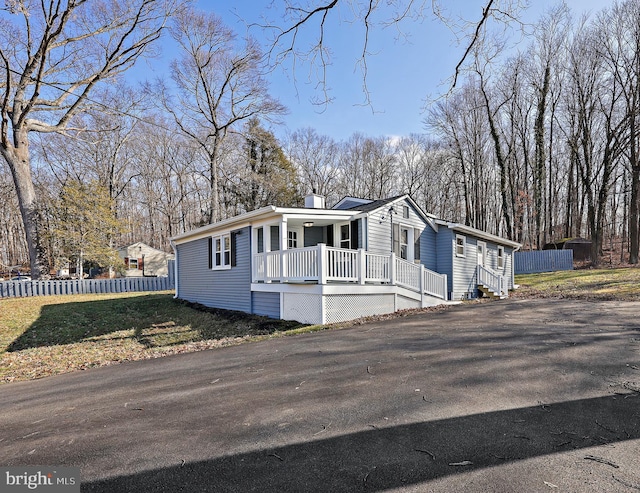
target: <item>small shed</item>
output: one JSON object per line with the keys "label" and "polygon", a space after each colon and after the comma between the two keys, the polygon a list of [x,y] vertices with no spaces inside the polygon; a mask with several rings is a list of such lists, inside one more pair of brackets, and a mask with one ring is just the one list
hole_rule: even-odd
{"label": "small shed", "polygon": [[119,256],[123,260],[125,268],[123,276],[127,277],[147,277],[168,276],[168,262],[175,259],[174,255],[154,248],[141,242],[138,242],[133,244],[122,247],[118,249]]}
{"label": "small shed", "polygon": [[573,250],[573,257],[574,261],[587,261],[591,259],[591,240],[579,237],[574,238],[564,238],[564,239],[549,243],[543,246],[543,250],[569,250],[567,249]]}

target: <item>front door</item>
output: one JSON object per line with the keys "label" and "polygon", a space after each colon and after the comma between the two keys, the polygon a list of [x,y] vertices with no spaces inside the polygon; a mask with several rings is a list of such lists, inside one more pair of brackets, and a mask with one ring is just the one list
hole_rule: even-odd
{"label": "front door", "polygon": [[303,235],[303,231],[301,228],[289,227],[287,233],[287,249],[292,249],[301,248],[304,244]]}
{"label": "front door", "polygon": [[483,266],[484,267],[485,266],[486,254],[486,243],[478,241],[477,244],[477,265]]}

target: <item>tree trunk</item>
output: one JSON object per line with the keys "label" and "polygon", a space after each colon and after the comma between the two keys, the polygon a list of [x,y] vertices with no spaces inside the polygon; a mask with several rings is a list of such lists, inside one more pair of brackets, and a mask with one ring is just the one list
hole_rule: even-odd
{"label": "tree trunk", "polygon": [[640,196],[640,168],[632,167],[631,194],[629,208],[629,227],[630,249],[629,264],[638,264],[639,240],[639,210],[638,203]]}
{"label": "tree trunk", "polygon": [[41,216],[31,172],[27,132],[24,130],[16,132],[16,147],[10,146],[4,146],[0,148],[3,156],[11,169],[14,184],[18,199],[20,211],[23,222],[27,245],[29,253],[31,275],[33,279],[39,279],[49,275],[49,262],[43,244],[42,234],[40,230],[41,224]]}
{"label": "tree trunk", "polygon": [[537,108],[537,113],[534,130],[535,140],[535,157],[534,180],[535,231],[536,239],[536,245],[539,251],[542,247],[541,243],[543,228],[543,219],[545,215],[544,200],[546,178],[545,135],[545,122],[546,100],[549,90],[550,67],[546,66],[544,74],[543,85],[539,92]]}

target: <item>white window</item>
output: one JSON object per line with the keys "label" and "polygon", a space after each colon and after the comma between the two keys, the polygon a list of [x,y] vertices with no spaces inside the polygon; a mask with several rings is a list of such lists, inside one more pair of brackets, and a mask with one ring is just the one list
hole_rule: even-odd
{"label": "white window", "polygon": [[340,248],[349,249],[351,245],[350,236],[350,226],[349,224],[345,224],[340,226]]}
{"label": "white window", "polygon": [[128,267],[130,269],[138,269],[138,262],[137,258],[129,258]]}
{"label": "white window", "polygon": [[466,237],[462,235],[456,235],[455,254],[459,257],[465,257],[466,253]]}
{"label": "white window", "polygon": [[497,268],[499,269],[503,269],[504,267],[504,247],[500,246],[498,246],[497,253]]}
{"label": "white window", "polygon": [[400,258],[407,260],[408,258],[409,231],[407,228],[401,227],[400,230]]}
{"label": "white window", "polygon": [[259,229],[258,227],[256,231],[257,243],[257,253],[263,253],[264,251],[264,230],[261,226]]}
{"label": "white window", "polygon": [[288,249],[294,249],[298,247],[298,235],[297,231],[288,230]]}
{"label": "white window", "polygon": [[230,234],[225,234],[217,237],[213,237],[213,254],[212,269],[229,269],[231,266],[231,241]]}
{"label": "white window", "polygon": [[408,219],[409,217],[409,207],[405,205],[402,207],[403,213],[403,218]]}
{"label": "white window", "polygon": [[486,253],[487,251],[485,242],[477,241],[477,264],[484,267],[486,264]]}

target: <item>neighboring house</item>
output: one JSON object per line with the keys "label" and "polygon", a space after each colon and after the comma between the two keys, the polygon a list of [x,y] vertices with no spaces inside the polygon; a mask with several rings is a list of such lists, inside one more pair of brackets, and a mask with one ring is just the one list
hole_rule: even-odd
{"label": "neighboring house", "polygon": [[123,260],[125,268],[123,275],[126,277],[144,277],[168,276],[168,261],[175,259],[174,255],[151,247],[141,242],[138,242],[131,245],[125,246],[118,249],[118,254]]}
{"label": "neighboring house", "polygon": [[309,323],[323,324],[477,297],[480,290],[504,298],[514,286],[513,253],[521,244],[459,224],[447,222],[425,213],[407,195],[376,201],[347,197],[331,209],[325,209],[323,197],[311,195],[305,199],[305,208],[285,208],[269,206],[187,232],[173,238],[172,243],[176,256],[176,297],[205,305]]}

